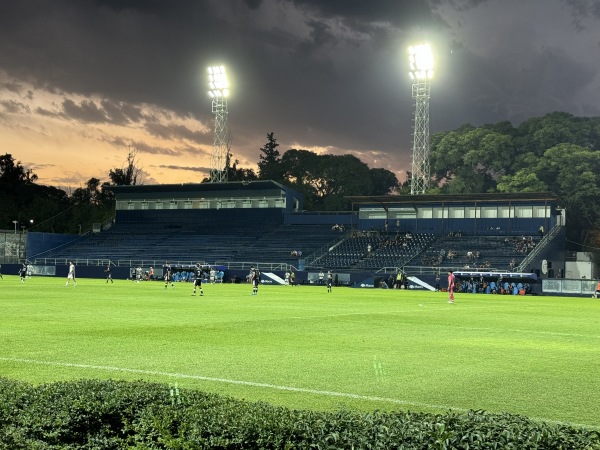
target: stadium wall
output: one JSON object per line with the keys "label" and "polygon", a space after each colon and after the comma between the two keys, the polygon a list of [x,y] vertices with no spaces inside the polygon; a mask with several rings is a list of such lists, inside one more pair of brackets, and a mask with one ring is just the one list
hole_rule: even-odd
{"label": "stadium wall", "polygon": [[116,210],[115,224],[139,223],[152,224],[159,226],[169,225],[173,228],[180,226],[185,226],[196,227],[203,226],[218,227],[230,225],[259,224],[283,224],[284,210],[277,208],[253,208],[243,209],[229,208],[227,209],[185,210]]}
{"label": "stadium wall", "polygon": [[283,224],[294,225],[343,225],[347,228],[351,228],[354,224],[358,224],[358,212],[310,212],[304,213],[301,213],[284,214]]}
{"label": "stadium wall", "polygon": [[61,234],[38,232],[28,232],[26,240],[26,254],[28,259],[47,251],[61,247],[72,243],[83,237],[83,235]]}

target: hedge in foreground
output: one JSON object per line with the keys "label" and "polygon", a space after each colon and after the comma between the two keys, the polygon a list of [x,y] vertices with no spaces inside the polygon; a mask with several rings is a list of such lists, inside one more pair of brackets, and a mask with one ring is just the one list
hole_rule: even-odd
{"label": "hedge in foreground", "polygon": [[430,414],[405,412],[389,413],[377,412],[368,414],[351,411],[326,412],[298,411],[261,403],[252,403],[212,394],[189,390],[181,391],[169,385],[139,382],[85,380],[47,384],[36,386],[0,378],[0,449],[183,449],[477,449],[600,449],[600,435],[597,431],[532,421],[522,416],[506,414],[489,414],[482,411],[463,413]]}

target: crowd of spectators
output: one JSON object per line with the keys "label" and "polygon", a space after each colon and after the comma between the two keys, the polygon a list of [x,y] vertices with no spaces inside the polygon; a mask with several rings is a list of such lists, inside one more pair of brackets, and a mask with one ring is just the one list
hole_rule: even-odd
{"label": "crowd of spectators", "polygon": [[536,244],[531,236],[522,236],[520,237],[516,237],[512,239],[506,238],[505,241],[506,244],[511,245],[511,242],[514,247],[515,252],[522,254],[528,254],[534,248]]}
{"label": "crowd of spectators", "polygon": [[457,280],[456,292],[469,293],[500,294],[503,295],[525,295],[531,293],[531,286],[527,283],[516,281],[509,281],[505,280],[501,277],[494,281],[486,280],[482,275],[479,279],[473,277]]}

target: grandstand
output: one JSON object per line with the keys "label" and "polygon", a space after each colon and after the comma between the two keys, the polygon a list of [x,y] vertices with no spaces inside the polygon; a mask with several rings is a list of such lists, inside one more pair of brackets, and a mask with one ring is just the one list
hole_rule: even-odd
{"label": "grandstand", "polygon": [[[28,259],[38,265],[62,265],[72,258],[80,265],[102,266],[110,261],[117,266],[136,267],[161,266],[167,259],[173,263],[218,265],[230,270],[247,270],[250,265],[259,264],[270,270],[295,270],[301,280],[303,272],[325,269],[361,275],[407,270],[412,273],[433,274],[450,269],[463,270],[510,271],[518,267],[539,277],[555,277],[563,271],[564,212],[559,199],[550,193],[502,195],[498,194],[463,195],[350,197],[353,211],[337,213],[310,213],[302,210],[302,196],[298,193],[273,181],[113,187],[116,198],[115,217],[113,223],[59,245],[41,245],[36,233],[30,233],[27,245]],[[543,273],[541,260],[549,261],[552,272]],[[549,230],[546,236],[538,230]]]}
{"label": "grandstand", "polygon": [[192,263],[197,262],[213,265],[226,265],[237,262],[264,263],[276,263],[284,265],[297,265],[301,255],[313,253],[338,238],[339,234],[332,232],[329,225],[264,224],[259,227],[247,224],[227,225],[217,228],[207,229],[192,223],[185,227],[180,221],[176,227],[169,227],[169,223],[126,222],[117,223],[101,233],[89,233],[69,245],[46,251],[35,256],[38,261],[52,259],[63,261],[71,259],[97,261],[119,261],[134,262],[134,264],[159,266],[167,260]]}

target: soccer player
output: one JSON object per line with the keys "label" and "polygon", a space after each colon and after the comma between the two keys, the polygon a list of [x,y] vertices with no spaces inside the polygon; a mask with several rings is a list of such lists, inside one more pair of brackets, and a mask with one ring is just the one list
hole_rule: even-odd
{"label": "soccer player", "polygon": [[253,286],[253,290],[251,295],[257,295],[258,293],[258,288],[260,280],[260,272],[258,268],[253,268],[252,270],[251,281]]}
{"label": "soccer player", "polygon": [[196,296],[196,289],[199,288],[200,296],[203,296],[202,281],[203,272],[200,264],[197,264],[195,268],[195,276],[193,292],[192,296]]}
{"label": "soccer player", "polygon": [[67,279],[65,286],[68,286],[70,280],[73,280],[73,284],[74,288],[77,284],[76,281],[75,270],[75,266],[73,262],[74,261],[70,261],[69,268],[68,272]]}
{"label": "soccer player", "polygon": [[165,264],[164,269],[165,290],[168,287],[169,281],[174,289],[174,284],[172,280],[172,270],[169,262],[168,260]]}
{"label": "soccer player", "polygon": [[331,293],[332,291],[332,285],[333,279],[332,272],[329,270],[327,274],[327,289],[328,293]]}
{"label": "soccer player", "polygon": [[26,278],[27,272],[27,266],[24,262],[23,264],[19,271],[20,279],[21,283],[24,283]]}
{"label": "soccer player", "polygon": [[104,271],[106,274],[106,283],[108,283],[110,279],[111,284],[112,283],[114,282],[111,275],[111,272],[110,261],[107,265],[106,269]]}
{"label": "soccer player", "polygon": [[452,270],[448,270],[448,288],[449,298],[448,303],[454,303],[454,293],[455,281],[455,277]]}
{"label": "soccer player", "polygon": [[135,275],[137,284],[138,282],[139,284],[141,280],[142,282],[143,276],[143,272],[141,267],[137,267],[135,270]]}

